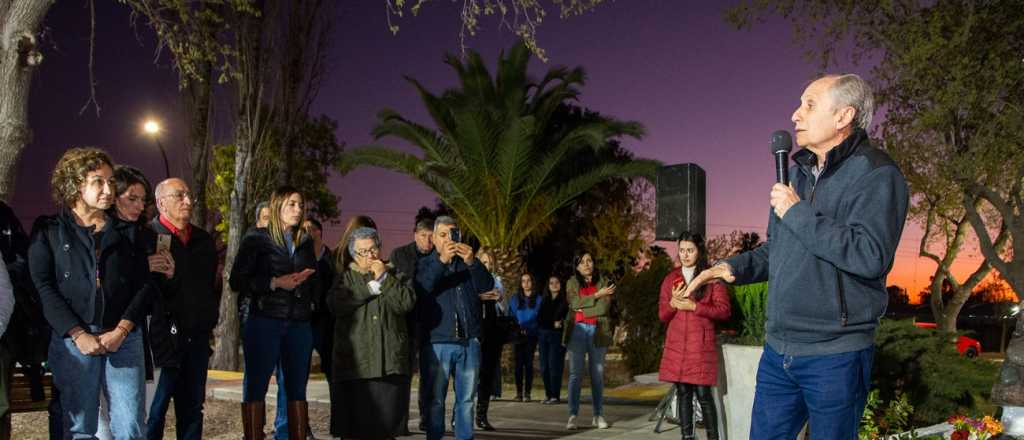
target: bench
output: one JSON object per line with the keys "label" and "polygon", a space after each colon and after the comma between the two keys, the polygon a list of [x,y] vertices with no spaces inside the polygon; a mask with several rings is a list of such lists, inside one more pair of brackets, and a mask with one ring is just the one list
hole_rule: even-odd
{"label": "bench", "polygon": [[43,391],[44,395],[42,400],[33,400],[31,394],[31,386],[29,377],[25,373],[26,370],[19,366],[14,369],[14,374],[11,381],[11,388],[9,396],[10,404],[10,413],[21,413],[41,411],[46,411],[50,402],[53,397],[53,391],[52,374],[46,371],[42,379]]}

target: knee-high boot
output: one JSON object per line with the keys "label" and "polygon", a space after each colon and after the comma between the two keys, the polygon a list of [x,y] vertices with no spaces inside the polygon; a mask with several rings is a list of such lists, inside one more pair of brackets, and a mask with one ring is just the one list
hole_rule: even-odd
{"label": "knee-high boot", "polygon": [[288,412],[288,434],[289,440],[307,440],[309,433],[308,401],[289,401],[287,410]]}
{"label": "knee-high boot", "polygon": [[261,401],[256,402],[241,402],[243,432],[245,440],[264,440],[265,412],[265,403]]}

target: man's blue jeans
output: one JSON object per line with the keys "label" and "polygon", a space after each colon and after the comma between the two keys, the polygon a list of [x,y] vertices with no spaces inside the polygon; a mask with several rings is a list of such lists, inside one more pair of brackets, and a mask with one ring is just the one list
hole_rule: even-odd
{"label": "man's blue jeans", "polygon": [[178,439],[201,439],[203,430],[203,409],[210,351],[208,334],[199,337],[181,338],[179,365],[175,367],[164,366],[161,370],[158,383],[147,422],[147,439],[152,440],[159,440],[163,438],[166,415],[172,397],[175,405],[176,429]]}
{"label": "man's blue jeans", "polygon": [[245,365],[245,372],[243,382],[243,402],[263,402],[268,389],[270,378],[280,361],[285,381],[284,385],[289,401],[306,401],[306,388],[308,380],[312,347],[312,334],[309,322],[294,321],[282,319],[267,318],[254,314],[248,318],[243,341]]}
{"label": "man's blue jeans", "polygon": [[[145,394],[144,390],[145,372],[141,331],[136,329],[127,336],[117,351],[110,354],[95,356],[83,355],[70,339],[52,333],[48,352],[49,366],[53,374],[53,379],[60,392],[60,404],[65,414],[64,420],[71,439],[95,439],[98,425],[100,392],[104,393],[109,404],[110,428],[115,439],[137,439],[143,436]],[[98,328],[92,327],[89,332],[99,334]]]}
{"label": "man's blue jeans", "polygon": [[579,413],[581,397],[582,380],[585,358],[589,373],[591,385],[592,396],[593,416],[603,415],[603,399],[604,369],[605,359],[608,348],[595,346],[593,338],[596,331],[596,325],[576,323],[568,345],[569,359],[569,372],[568,395],[569,414],[576,417]]}
{"label": "man's blue jeans", "polygon": [[455,375],[455,399],[453,412],[455,417],[455,438],[459,440],[474,439],[473,415],[474,401],[478,381],[481,352],[479,340],[475,338],[463,343],[426,343],[422,352],[422,364],[427,368],[425,372],[421,372],[421,380],[427,380],[425,388],[430,393],[429,402],[427,440],[441,440],[445,430],[445,403],[449,377]]}
{"label": "man's blue jeans", "polygon": [[805,422],[809,422],[810,438],[845,440],[858,438],[859,423],[865,406],[873,361],[874,347],[852,352],[812,356],[792,356],[779,354],[766,344],[759,364],[750,436],[750,440],[773,439],[795,439]]}

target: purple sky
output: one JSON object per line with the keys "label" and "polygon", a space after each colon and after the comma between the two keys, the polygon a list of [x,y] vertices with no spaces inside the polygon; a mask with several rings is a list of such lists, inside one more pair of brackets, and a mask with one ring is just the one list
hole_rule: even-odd
{"label": "purple sky", "polygon": [[[707,171],[709,236],[740,229],[763,233],[767,222],[769,189],[775,178],[767,146],[771,131],[792,128],[790,117],[805,83],[818,73],[791,42],[790,26],[779,20],[768,21],[749,32],[734,30],[722,20],[723,3],[644,0],[609,2],[586,15],[561,21],[553,10],[537,35],[550,59],[547,65],[535,59],[531,68],[536,77],[554,65],[585,66],[589,79],[582,91],[582,105],[618,118],[643,122],[649,135],[641,140],[625,140],[624,145],[638,155],[671,164],[695,161]],[[163,120],[168,132],[162,140],[171,158],[172,174],[187,168],[181,134],[185,127],[177,95],[177,77],[164,58],[156,66],[149,28],[130,29],[127,9],[113,1],[98,2],[96,68],[101,115],[98,119],[91,109],[80,116],[78,111],[88,98],[88,13],[84,2],[58,2],[46,19],[49,29],[45,59],[34,80],[29,117],[36,136],[20,162],[17,194],[12,202],[27,226],[33,216],[54,210],[46,191],[50,170],[62,151],[72,145],[99,145],[109,150],[117,162],[137,165],[155,181],[164,173],[159,153],[152,142],[138,133],[142,119],[150,114]],[[455,74],[441,61],[443,53],[458,50],[459,10],[449,2],[428,3],[419,17],[398,20],[401,30],[395,37],[387,30],[383,1],[339,2],[328,76],[312,112],[326,114],[339,122],[338,138],[351,146],[368,143],[377,112],[387,106],[414,120],[430,123],[413,89],[401,76],[414,76],[435,92],[455,85]],[[382,226],[386,249],[411,240],[412,217],[420,205],[433,205],[434,197],[424,186],[396,173],[364,168],[331,181],[331,186],[341,197],[342,221],[356,214],[369,214]],[[915,256],[921,230],[913,225],[906,230],[890,282],[918,286],[926,282],[934,266]],[[467,43],[492,61],[515,40],[511,33],[497,29],[496,21],[486,19],[479,35]],[[329,239],[336,239],[341,225],[326,225]],[[853,68],[853,72],[866,74],[866,68]]]}

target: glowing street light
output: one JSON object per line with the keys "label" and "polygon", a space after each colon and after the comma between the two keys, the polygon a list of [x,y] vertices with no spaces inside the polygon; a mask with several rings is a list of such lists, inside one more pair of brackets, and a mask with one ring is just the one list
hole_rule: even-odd
{"label": "glowing street light", "polygon": [[167,178],[170,178],[169,165],[165,150],[160,141],[159,136],[161,129],[159,122],[152,120],[148,120],[143,123],[143,130],[147,135],[152,136],[162,155],[165,167],[165,173]]}

